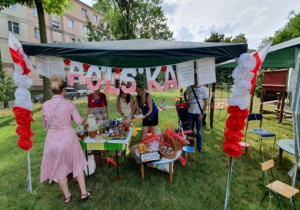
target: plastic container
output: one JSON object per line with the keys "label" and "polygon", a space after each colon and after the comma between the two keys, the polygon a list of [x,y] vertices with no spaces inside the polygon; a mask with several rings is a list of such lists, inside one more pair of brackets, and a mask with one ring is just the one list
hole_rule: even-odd
{"label": "plastic container", "polygon": [[124,126],[125,132],[128,132],[129,130],[130,124],[129,123],[125,123]]}

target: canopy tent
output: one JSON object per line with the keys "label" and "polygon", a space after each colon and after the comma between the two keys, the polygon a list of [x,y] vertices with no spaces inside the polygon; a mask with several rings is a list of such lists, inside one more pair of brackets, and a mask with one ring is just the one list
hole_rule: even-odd
{"label": "canopy tent", "polygon": [[[297,47],[299,47],[300,45],[300,37],[293,39],[270,47],[267,55],[261,68],[295,68]],[[217,68],[234,68],[238,65],[234,59],[219,64],[218,63]]]}
{"label": "canopy tent", "polygon": [[183,42],[159,40],[137,39],[135,40],[127,40],[115,41],[97,42],[75,43],[62,43],[40,44],[22,44],[23,48],[26,54],[32,56],[54,56],[66,58],[83,63],[99,66],[104,66],[126,68],[149,67],[165,65],[170,65],[206,57],[215,57],[216,63],[220,63],[230,59],[238,57],[247,51],[247,44],[235,43],[213,43],[191,42]]}

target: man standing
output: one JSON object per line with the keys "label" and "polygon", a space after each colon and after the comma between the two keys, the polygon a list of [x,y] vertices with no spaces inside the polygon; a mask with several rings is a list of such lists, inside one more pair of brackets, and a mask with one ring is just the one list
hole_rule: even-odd
{"label": "man standing", "polygon": [[[184,98],[187,103],[188,107],[188,111],[189,129],[193,131],[194,131],[195,124],[196,122],[197,137],[196,135],[197,141],[197,145],[198,151],[202,153],[203,152],[202,143],[202,122],[205,111],[206,113],[207,105],[207,93],[206,88],[198,84],[197,74],[195,72],[194,77],[195,85],[188,87],[184,93]],[[194,132],[191,134],[194,135]]]}

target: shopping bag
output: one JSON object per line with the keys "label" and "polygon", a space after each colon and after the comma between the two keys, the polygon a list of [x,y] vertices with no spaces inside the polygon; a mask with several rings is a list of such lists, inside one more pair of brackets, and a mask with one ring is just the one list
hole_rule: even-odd
{"label": "shopping bag", "polygon": [[94,173],[96,168],[96,166],[95,159],[93,154],[89,155],[88,156],[88,167],[86,166],[84,170],[84,171],[86,175],[90,175]]}

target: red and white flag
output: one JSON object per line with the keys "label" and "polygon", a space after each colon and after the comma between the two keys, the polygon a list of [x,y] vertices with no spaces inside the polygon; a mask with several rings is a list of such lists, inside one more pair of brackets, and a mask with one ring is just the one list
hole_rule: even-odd
{"label": "red and white flag", "polygon": [[271,41],[263,47],[260,51],[256,52],[253,56],[256,60],[256,65],[254,69],[249,72],[255,73],[254,74],[254,76],[251,82],[251,87],[250,94],[252,94],[254,90],[256,81],[257,79],[258,72],[263,63],[264,60],[267,54],[269,49],[273,42],[274,41]]}
{"label": "red and white flag", "polygon": [[13,35],[10,31],[9,33],[9,40],[8,38],[9,49],[14,63],[19,64],[23,69],[23,75],[26,74],[30,73],[32,68],[31,62],[29,60],[27,56],[24,52],[21,44]]}

